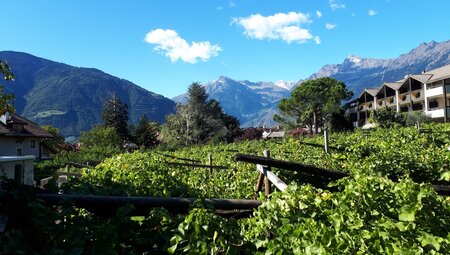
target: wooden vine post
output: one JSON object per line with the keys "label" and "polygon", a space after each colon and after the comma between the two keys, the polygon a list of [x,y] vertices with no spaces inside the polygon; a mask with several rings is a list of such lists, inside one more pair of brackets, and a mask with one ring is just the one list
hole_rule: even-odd
{"label": "wooden vine post", "polygon": [[329,135],[327,130],[324,130],[324,149],[326,154],[329,154]]}
{"label": "wooden vine post", "polygon": [[[267,175],[267,171],[271,171],[271,167],[269,166],[265,167],[264,168],[264,177],[265,191],[265,195],[268,196],[271,192],[270,182]],[[270,157],[270,151],[268,150],[264,150],[263,153],[265,157],[269,159]]]}
{"label": "wooden vine post", "polygon": [[209,164],[210,168],[209,166],[210,175],[212,174],[213,170],[213,163],[212,154],[207,155],[209,156],[208,160]]}

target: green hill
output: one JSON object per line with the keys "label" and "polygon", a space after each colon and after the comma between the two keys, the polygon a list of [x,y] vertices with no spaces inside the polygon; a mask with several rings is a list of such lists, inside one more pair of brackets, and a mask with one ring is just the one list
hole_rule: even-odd
{"label": "green hill", "polygon": [[64,136],[78,136],[81,131],[85,131],[102,122],[101,117],[101,110],[105,99],[113,93],[128,105],[130,123],[136,124],[141,116],[145,114],[152,120],[163,122],[166,115],[175,112],[175,103],[171,100],[162,96],[146,90],[126,80],[118,78],[93,68],[81,68],[55,62],[24,53],[8,51],[1,51],[0,59],[8,61],[16,77],[15,81],[5,83],[7,91],[14,93],[16,97],[16,107],[17,113],[36,122],[41,125],[52,125],[59,128]]}

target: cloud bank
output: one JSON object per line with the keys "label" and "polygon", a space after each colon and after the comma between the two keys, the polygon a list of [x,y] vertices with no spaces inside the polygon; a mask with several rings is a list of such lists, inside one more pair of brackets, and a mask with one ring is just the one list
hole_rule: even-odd
{"label": "cloud bank", "polygon": [[326,29],[330,30],[335,29],[337,25],[336,24],[326,23],[325,26]]}
{"label": "cloud bank", "polygon": [[378,14],[377,11],[373,10],[369,10],[368,13],[369,16],[374,16]]}
{"label": "cloud bank", "polygon": [[339,3],[335,0],[329,0],[329,7],[334,11],[338,9],[345,9],[346,7],[346,5],[344,4]]}
{"label": "cloud bank", "polygon": [[278,13],[271,16],[263,16],[259,14],[254,14],[248,17],[232,18],[232,24],[236,24],[244,28],[244,33],[248,38],[263,40],[265,39],[270,40],[281,40],[289,43],[293,42],[304,43],[315,38],[310,32],[309,30],[301,27],[304,24],[312,23],[309,17],[309,15],[298,12],[291,12],[287,13]]}
{"label": "cloud bank", "polygon": [[180,60],[184,62],[191,63],[196,63],[200,60],[205,62],[211,58],[217,56],[222,49],[217,45],[212,45],[209,41],[201,42],[193,42],[190,44],[184,39],[179,36],[176,31],[168,29],[156,29],[147,33],[144,39],[147,43],[155,44],[154,50],[169,58],[171,62],[176,62]]}

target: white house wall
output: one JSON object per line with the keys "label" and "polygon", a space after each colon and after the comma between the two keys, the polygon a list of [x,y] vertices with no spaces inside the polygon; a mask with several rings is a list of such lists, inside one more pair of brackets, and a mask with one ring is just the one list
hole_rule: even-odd
{"label": "white house wall", "polygon": [[32,155],[36,157],[36,158],[40,158],[39,152],[40,140],[41,139],[33,138],[35,141],[35,147],[33,148],[30,147],[30,142],[31,138],[26,138],[20,143],[16,143],[17,139],[19,139],[20,138],[12,137],[0,137],[0,156],[16,156],[17,154],[17,148],[21,148],[22,152],[22,155]]}
{"label": "white house wall", "polygon": [[28,185],[33,185],[34,187],[34,170],[33,161],[31,160],[22,160],[18,161],[0,162],[0,175],[3,175],[10,179],[14,179],[15,166],[19,164],[22,165],[23,172],[23,176],[22,183]]}

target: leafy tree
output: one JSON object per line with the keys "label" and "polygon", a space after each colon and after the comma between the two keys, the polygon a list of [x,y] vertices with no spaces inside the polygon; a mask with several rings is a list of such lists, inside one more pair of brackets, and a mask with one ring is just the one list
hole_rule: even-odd
{"label": "leafy tree", "polygon": [[375,122],[379,127],[384,128],[390,128],[395,126],[396,125],[405,126],[405,116],[401,113],[396,112],[394,109],[386,107],[375,111],[373,113],[373,118]]}
{"label": "leafy tree", "polygon": [[325,125],[329,126],[333,113],[340,109],[340,105],[342,100],[350,99],[353,93],[348,91],[344,83],[333,78],[326,77],[313,80],[309,80],[303,83],[292,91],[290,97],[281,100],[278,106],[281,112],[281,115],[275,115],[274,120],[282,123],[288,127],[292,127],[300,125],[304,125],[317,133],[319,128]]}
{"label": "leafy tree", "polygon": [[136,142],[140,145],[142,145],[148,148],[156,146],[158,143],[157,137],[159,133],[160,129],[160,125],[156,122],[150,122],[147,117],[146,115],[143,115],[135,129],[135,138]]}
{"label": "leafy tree", "polygon": [[240,137],[240,139],[245,140],[256,140],[261,139],[263,131],[260,129],[253,127],[248,128],[244,129],[242,134]]}
{"label": "leafy tree", "polygon": [[331,130],[338,131],[353,131],[354,129],[353,123],[351,121],[345,114],[345,111],[342,109],[340,109],[334,112],[333,112],[331,117],[330,126]]}
{"label": "leafy tree", "polygon": [[[0,115],[3,115],[6,111],[14,112],[14,107],[11,101],[12,100],[14,99],[14,95],[12,94],[5,93],[4,88],[5,87],[0,85]],[[14,80],[14,75],[11,70],[10,67],[6,61],[1,61],[0,59],[0,74],[3,76],[4,80]]]}
{"label": "leafy tree", "polygon": [[60,150],[62,145],[64,144],[64,138],[65,137],[61,136],[60,131],[59,129],[50,125],[45,125],[47,126],[42,126],[43,129],[51,134],[53,137],[46,140],[46,143],[55,149]]}
{"label": "leafy tree", "polygon": [[164,141],[167,145],[174,146],[200,144],[208,142],[212,137],[216,141],[231,141],[237,134],[237,130],[239,123],[237,119],[224,113],[218,101],[214,100],[209,100],[205,88],[198,83],[194,82],[190,86],[188,90],[188,101],[186,105],[177,104],[177,113],[167,117],[166,121],[161,130]]}
{"label": "leafy tree", "polygon": [[79,140],[82,144],[82,148],[95,148],[93,147],[102,148],[120,148],[122,145],[122,140],[120,136],[117,132],[115,128],[106,126],[96,126],[89,131],[85,132],[81,132],[80,138]]}
{"label": "leafy tree", "polygon": [[425,123],[430,123],[433,121],[432,117],[431,117],[423,112],[409,112],[411,113],[407,113],[405,119],[405,125],[408,126],[412,126],[419,125]]}
{"label": "leafy tree", "polygon": [[122,140],[126,140],[129,139],[128,120],[128,109],[127,105],[123,103],[120,99],[113,95],[112,97],[107,99],[103,106],[102,116],[105,126],[114,128]]}

